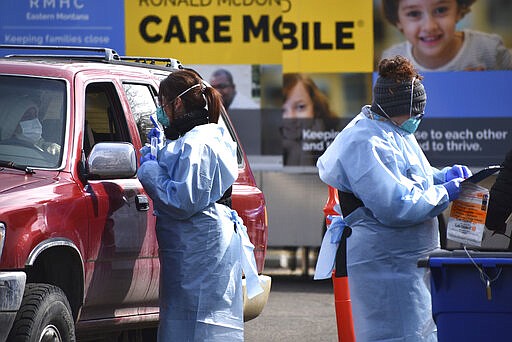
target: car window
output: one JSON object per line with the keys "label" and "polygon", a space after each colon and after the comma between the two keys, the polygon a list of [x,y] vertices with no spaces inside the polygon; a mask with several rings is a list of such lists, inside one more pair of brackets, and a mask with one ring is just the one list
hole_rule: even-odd
{"label": "car window", "polygon": [[64,135],[66,120],[67,87],[65,81],[54,79],[20,76],[11,76],[1,75],[0,80],[0,160],[33,167],[48,168],[55,168],[60,166],[62,153],[61,148],[64,144]]}
{"label": "car window", "polygon": [[239,167],[239,168],[243,167],[243,155],[239,144],[237,140],[236,141],[236,136],[232,127],[227,125],[227,121],[222,114],[219,118],[218,124],[227,129],[230,134],[232,139],[237,143],[237,160]]}
{"label": "car window", "polygon": [[150,119],[150,115],[154,114],[156,110],[156,99],[155,101],[156,91],[151,86],[143,84],[128,83],[124,83],[123,87],[126,93],[127,98],[138,129],[142,145],[149,142],[147,139],[147,134],[153,125]]}
{"label": "car window", "polygon": [[120,103],[117,93],[113,84],[104,82],[106,83],[92,83],[86,86],[85,102],[84,149],[86,157],[94,145],[99,142],[117,141],[118,142],[131,142],[131,140],[127,126],[125,116]]}

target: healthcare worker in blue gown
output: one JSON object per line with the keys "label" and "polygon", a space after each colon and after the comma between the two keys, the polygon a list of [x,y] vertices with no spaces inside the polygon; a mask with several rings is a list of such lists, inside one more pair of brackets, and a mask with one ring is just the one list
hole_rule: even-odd
{"label": "healthcare worker in blue gown", "polygon": [[436,341],[436,327],[432,317],[428,273],[428,269],[416,267],[418,260],[440,247],[437,217],[460,192],[460,182],[472,173],[466,166],[456,165],[439,170],[430,165],[413,135],[423,115],[426,103],[426,93],[420,76],[406,58],[398,56],[383,60],[379,63],[379,75],[374,86],[372,105],[364,106],[361,111],[342,131],[317,162],[321,180],[341,191],[340,202],[342,209],[350,202],[355,209],[344,218],[345,224],[353,230],[347,241],[347,266],[355,333],[357,342],[376,341]]}
{"label": "healthcare worker in blue gown", "polygon": [[[160,322],[157,341],[243,341],[243,312],[242,269],[247,279],[248,297],[260,292],[252,246],[242,221],[231,207],[231,187],[238,175],[236,144],[226,129],[217,124],[222,107],[220,94],[200,78],[194,71],[180,70],[171,74],[161,82],[158,98],[161,105],[157,110],[158,121],[163,125],[166,139],[165,144],[159,151],[156,158],[152,157],[148,147],[143,148],[138,178],[153,201],[157,222],[156,227],[161,268],[160,279]],[[153,129],[147,137],[158,137],[160,131]]]}

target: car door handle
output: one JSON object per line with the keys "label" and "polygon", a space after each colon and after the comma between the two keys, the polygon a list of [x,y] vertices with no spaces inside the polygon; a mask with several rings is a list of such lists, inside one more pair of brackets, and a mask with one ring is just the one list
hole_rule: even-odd
{"label": "car door handle", "polygon": [[149,203],[148,199],[146,195],[137,195],[136,198],[136,207],[138,211],[145,211],[149,210]]}

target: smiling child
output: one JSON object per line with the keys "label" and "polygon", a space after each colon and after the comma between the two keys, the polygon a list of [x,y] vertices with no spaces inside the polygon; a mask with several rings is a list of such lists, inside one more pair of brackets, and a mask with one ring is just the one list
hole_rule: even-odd
{"label": "smiling child", "polygon": [[468,13],[475,0],[382,0],[383,10],[385,18],[403,33],[406,41],[394,45],[383,52],[382,58],[390,58],[396,55],[401,55],[411,60],[417,69],[423,71],[479,70],[497,70],[512,69],[512,55],[509,49],[503,44],[502,39],[499,35],[486,33],[469,29],[457,30],[456,24]]}

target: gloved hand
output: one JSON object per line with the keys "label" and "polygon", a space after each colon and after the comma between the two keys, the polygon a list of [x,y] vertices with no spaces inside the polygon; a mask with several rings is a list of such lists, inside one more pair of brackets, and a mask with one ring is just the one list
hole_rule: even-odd
{"label": "gloved hand", "polygon": [[447,182],[453,179],[458,178],[465,178],[463,179],[470,177],[472,174],[468,167],[464,165],[458,165],[456,164],[451,167],[445,174],[445,182]]}
{"label": "gloved hand", "polygon": [[140,165],[149,160],[155,160],[156,158],[150,154],[151,150],[150,146],[145,146],[140,149],[141,154],[140,161]]}
{"label": "gloved hand", "polygon": [[155,160],[155,157],[150,153],[149,153],[142,155],[140,158],[140,165],[142,166],[143,163],[150,160]]}
{"label": "gloved hand", "polygon": [[148,132],[147,137],[150,142],[153,137],[154,137],[158,139],[158,145],[161,145],[163,142],[163,132],[159,129],[155,127]]}
{"label": "gloved hand", "polygon": [[49,153],[53,155],[59,155],[61,150],[61,146],[55,143],[48,143],[48,144],[45,148],[45,150]]}
{"label": "gloved hand", "polygon": [[45,140],[41,138],[38,142],[35,143],[35,145],[42,149],[44,151],[50,154],[55,156],[60,154],[61,146],[57,144],[52,142],[48,142],[44,141]]}
{"label": "gloved hand", "polygon": [[444,186],[448,193],[449,199],[450,202],[457,199],[459,196],[461,190],[460,187],[460,183],[465,179],[461,177],[457,178],[454,178],[446,183],[442,184]]}

